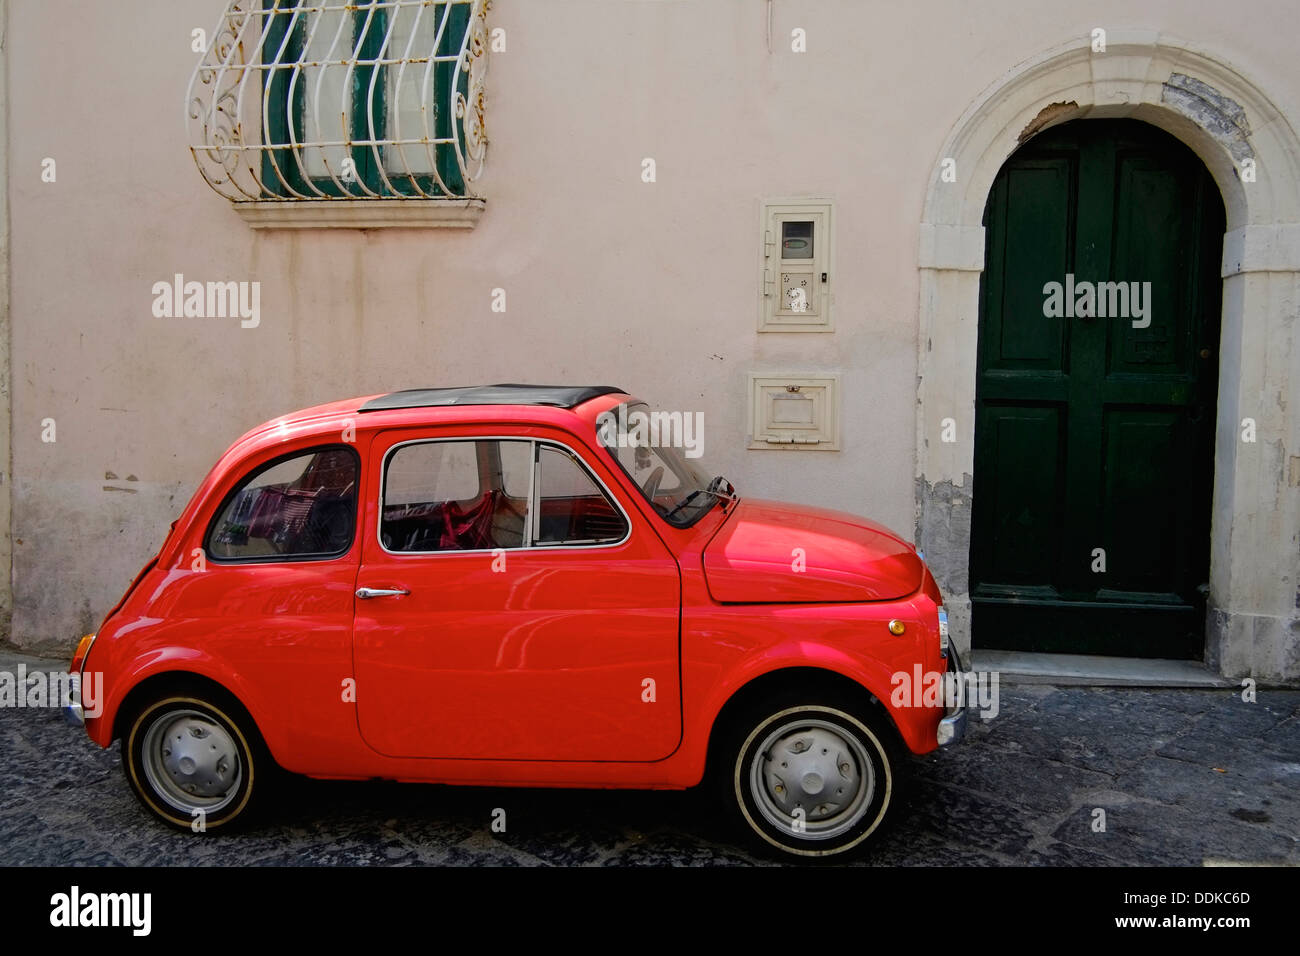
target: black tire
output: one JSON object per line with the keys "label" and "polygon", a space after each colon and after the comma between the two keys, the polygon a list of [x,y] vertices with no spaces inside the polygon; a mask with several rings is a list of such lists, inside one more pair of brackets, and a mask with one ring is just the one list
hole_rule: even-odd
{"label": "black tire", "polygon": [[251,721],[236,703],[199,690],[171,692],[141,708],[131,720],[122,742],[122,760],[127,779],[140,802],[155,817],[173,827],[197,834],[228,828],[248,820],[254,797],[263,791],[273,763]]}
{"label": "black tire", "polygon": [[733,819],[753,844],[768,852],[777,851],[786,858],[840,861],[864,848],[870,838],[881,830],[902,794],[905,763],[896,734],[885,717],[861,703],[823,694],[784,695],[750,711],[733,722],[717,762],[718,783]]}

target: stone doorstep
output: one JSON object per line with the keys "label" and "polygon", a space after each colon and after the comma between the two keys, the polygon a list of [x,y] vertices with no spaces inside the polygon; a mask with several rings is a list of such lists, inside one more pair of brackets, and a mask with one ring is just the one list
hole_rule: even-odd
{"label": "stone doorstep", "polygon": [[1108,686],[1184,688],[1203,689],[1240,687],[1240,682],[1213,673],[1201,662],[1189,661],[975,649],[971,654],[971,670],[997,672],[1002,680],[1011,684],[1052,684],[1062,686]]}

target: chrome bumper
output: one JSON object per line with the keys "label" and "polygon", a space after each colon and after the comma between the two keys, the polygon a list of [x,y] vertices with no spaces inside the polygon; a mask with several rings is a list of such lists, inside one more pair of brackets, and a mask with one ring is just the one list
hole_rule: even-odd
{"label": "chrome bumper", "polygon": [[81,674],[69,674],[68,691],[63,700],[61,709],[67,722],[75,726],[84,726],[85,717],[81,699]]}
{"label": "chrome bumper", "polygon": [[[954,706],[940,722],[937,729],[937,744],[941,747],[948,746],[959,742],[964,738],[967,727],[967,710],[963,696],[961,704]],[[950,646],[947,655],[948,664],[947,671],[959,675],[965,671],[955,648]]]}

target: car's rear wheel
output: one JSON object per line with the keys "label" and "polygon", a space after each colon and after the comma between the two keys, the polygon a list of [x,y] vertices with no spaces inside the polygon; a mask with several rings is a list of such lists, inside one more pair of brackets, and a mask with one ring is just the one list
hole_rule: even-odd
{"label": "car's rear wheel", "polygon": [[127,778],[141,803],[158,818],[177,828],[203,833],[245,819],[270,763],[249,720],[228,702],[206,699],[204,694],[180,693],[164,697],[142,708],[132,720],[123,741],[122,756]]}
{"label": "car's rear wheel", "polygon": [[891,728],[884,727],[881,719],[845,702],[825,703],[796,698],[750,711],[749,716],[735,725],[727,764],[728,800],[745,830],[763,845],[798,857],[815,858],[838,857],[860,848],[882,825],[896,802],[901,765]]}

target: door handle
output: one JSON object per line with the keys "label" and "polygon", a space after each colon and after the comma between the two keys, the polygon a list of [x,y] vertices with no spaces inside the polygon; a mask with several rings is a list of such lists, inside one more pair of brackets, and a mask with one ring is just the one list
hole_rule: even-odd
{"label": "door handle", "polygon": [[379,589],[364,587],[360,587],[355,593],[357,598],[362,599],[367,599],[379,597],[400,596],[410,595],[410,591],[405,589]]}

